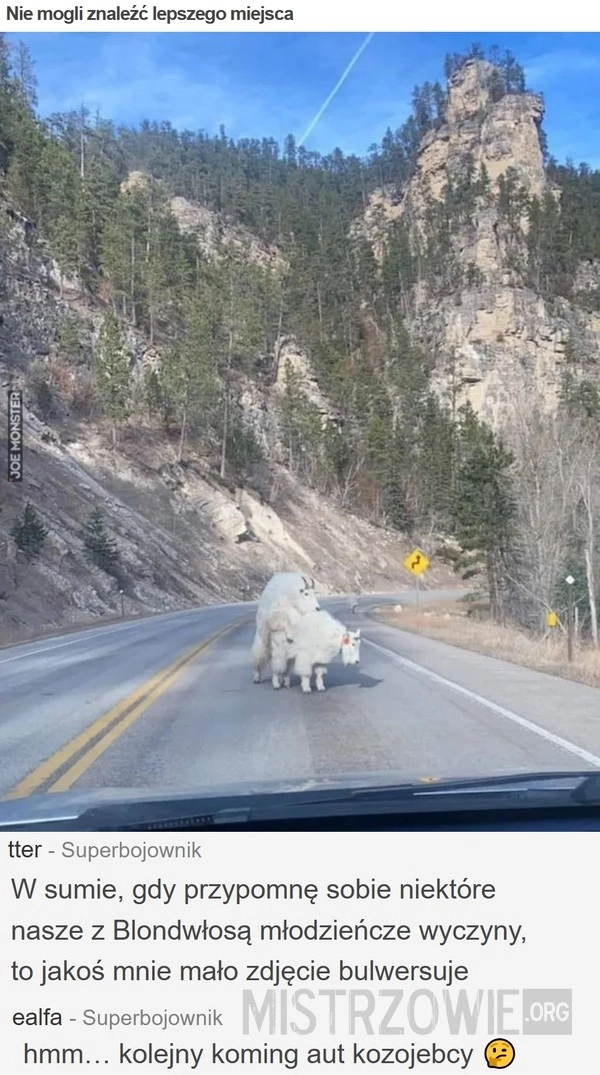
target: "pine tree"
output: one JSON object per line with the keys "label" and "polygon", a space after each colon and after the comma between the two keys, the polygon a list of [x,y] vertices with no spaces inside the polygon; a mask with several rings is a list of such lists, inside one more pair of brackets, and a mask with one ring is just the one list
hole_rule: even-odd
{"label": "pine tree", "polygon": [[297,419],[296,410],[301,388],[301,382],[299,374],[293,367],[291,362],[288,358],[285,364],[283,378],[283,394],[281,406],[281,415],[282,435],[287,451],[287,461],[289,468],[293,473],[296,461],[297,447],[296,441],[297,437]]}
{"label": "pine tree", "polygon": [[3,34],[0,43],[0,157],[8,182],[8,190],[21,209],[29,216],[36,216],[36,180],[39,170],[39,163],[44,144],[43,130],[34,111],[36,100],[36,85],[31,56],[22,42],[15,47],[7,44]]}
{"label": "pine tree", "polygon": [[16,47],[14,58],[15,81],[18,88],[20,97],[27,105],[32,110],[37,106],[37,82],[34,70],[34,65],[29,51],[23,42],[19,42]]}
{"label": "pine tree", "polygon": [[88,556],[95,565],[109,574],[114,574],[120,559],[116,541],[106,533],[102,512],[97,508],[92,511],[88,520],[83,537],[83,542]]}
{"label": "pine tree", "polygon": [[179,425],[179,438],[178,461],[182,461],[184,449],[189,431],[198,433],[206,441],[210,440],[215,428],[215,411],[219,396],[219,385],[215,375],[214,362],[215,341],[218,325],[217,311],[207,295],[188,301],[184,314],[183,326],[178,340],[166,354],[163,362],[162,383],[165,403],[175,411]]}
{"label": "pine tree", "polygon": [[162,410],[164,406],[164,400],[163,391],[159,376],[156,369],[151,369],[147,371],[144,380],[144,395],[149,415],[152,418]]}
{"label": "pine tree", "polygon": [[28,563],[40,555],[49,530],[43,524],[37,512],[31,503],[27,501],[23,514],[15,522],[12,528],[11,533],[17,547],[25,556]]}
{"label": "pine tree", "polygon": [[505,83],[502,75],[499,69],[495,67],[491,74],[489,85],[489,91],[492,102],[496,102],[502,98],[505,94]]}
{"label": "pine tree", "polygon": [[464,551],[478,557],[486,576],[492,617],[496,620],[502,620],[504,615],[502,592],[503,567],[510,543],[515,512],[510,473],[514,458],[490,429],[467,410],[463,412],[460,443],[460,461],[457,471],[453,510],[456,537]]}
{"label": "pine tree", "polygon": [[381,485],[383,506],[387,524],[403,532],[412,529],[416,521],[409,500],[410,491],[409,472],[409,452],[405,437],[400,429],[396,428],[391,435],[389,454]]}
{"label": "pine tree", "polygon": [[129,316],[135,325],[135,313],[139,295],[138,283],[140,264],[138,255],[145,246],[140,240],[138,214],[139,202],[134,199],[130,192],[119,194],[110,217],[102,233],[101,250],[103,268],[109,283],[115,312],[119,309],[123,317]]}
{"label": "pine tree", "polygon": [[283,387],[284,389],[281,404],[281,427],[282,435],[287,451],[289,469],[298,476],[313,485],[318,485],[326,480],[328,474],[325,453],[325,433],[321,416],[317,408],[309,399],[303,390],[301,374],[292,366],[291,360],[287,359],[284,371]]}
{"label": "pine tree", "polygon": [[111,419],[113,447],[116,447],[117,435],[117,423],[127,417],[130,388],[130,374],[131,357],[124,343],[118,323],[112,311],[107,311],[99,335],[94,358],[97,387],[104,407],[105,414]]}
{"label": "pine tree", "polygon": [[220,476],[225,477],[227,447],[230,436],[230,421],[233,391],[232,380],[234,365],[247,371],[251,368],[250,354],[260,346],[261,328],[258,303],[260,299],[260,278],[252,269],[247,259],[242,260],[227,253],[224,258],[215,284],[222,301],[219,317],[217,372],[221,375],[223,385]]}
{"label": "pine tree", "polygon": [[451,521],[455,463],[454,454],[455,432],[450,416],[443,411],[435,397],[431,394],[426,402],[419,430],[417,453],[422,501],[425,509],[437,523],[437,529],[447,528]]}
{"label": "pine tree", "polygon": [[59,356],[66,359],[70,362],[76,362],[81,358],[82,352],[82,342],[80,326],[75,317],[68,314],[61,318],[57,332],[56,345],[58,350]]}
{"label": "pine tree", "polygon": [[12,115],[14,88],[11,69],[11,49],[3,33],[0,37],[0,167],[2,172],[6,172],[14,146],[12,124]]}

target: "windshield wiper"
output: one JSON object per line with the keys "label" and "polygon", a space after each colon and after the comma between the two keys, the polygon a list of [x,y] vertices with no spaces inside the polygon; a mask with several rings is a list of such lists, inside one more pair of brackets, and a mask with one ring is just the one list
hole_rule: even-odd
{"label": "windshield wiper", "polygon": [[460,779],[397,787],[389,786],[356,789],[351,794],[358,799],[374,799],[392,794],[408,794],[420,799],[437,799],[452,796],[492,796],[517,798],[522,796],[533,797],[550,794],[563,794],[577,802],[600,802],[600,772],[595,770],[583,772],[566,770],[561,772],[536,772],[483,777],[471,780]]}

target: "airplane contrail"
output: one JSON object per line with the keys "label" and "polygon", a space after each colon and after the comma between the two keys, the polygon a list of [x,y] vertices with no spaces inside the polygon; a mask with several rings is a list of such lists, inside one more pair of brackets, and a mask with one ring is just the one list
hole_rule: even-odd
{"label": "airplane contrail", "polygon": [[367,47],[374,36],[374,33],[369,33],[349,63],[335,86],[309,125],[299,142],[298,147],[302,146],[307,138],[309,136],[329,105],[344,83],[362,54]]}

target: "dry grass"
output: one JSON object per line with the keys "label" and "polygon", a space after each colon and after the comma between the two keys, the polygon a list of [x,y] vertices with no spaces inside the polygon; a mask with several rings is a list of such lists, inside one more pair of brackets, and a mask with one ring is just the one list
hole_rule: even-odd
{"label": "dry grass", "polygon": [[[463,649],[490,656],[594,687],[600,687],[600,651],[578,641],[575,645],[573,663],[568,662],[566,636],[558,629],[547,638],[531,635],[512,625],[502,626],[489,621],[485,606],[460,600],[455,602],[445,602],[432,608],[417,610],[412,606],[401,611],[387,607],[374,608],[371,613],[374,619],[397,628],[439,640]],[[473,610],[469,616],[468,608]]]}

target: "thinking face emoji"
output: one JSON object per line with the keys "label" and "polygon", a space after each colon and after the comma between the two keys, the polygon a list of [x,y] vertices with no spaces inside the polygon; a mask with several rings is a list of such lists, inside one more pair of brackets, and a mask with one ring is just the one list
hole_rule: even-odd
{"label": "thinking face emoji", "polygon": [[513,1045],[505,1039],[498,1038],[489,1042],[485,1050],[485,1057],[489,1068],[506,1068],[511,1065],[515,1057],[515,1051]]}

